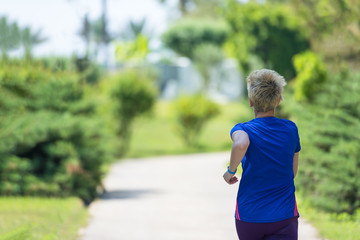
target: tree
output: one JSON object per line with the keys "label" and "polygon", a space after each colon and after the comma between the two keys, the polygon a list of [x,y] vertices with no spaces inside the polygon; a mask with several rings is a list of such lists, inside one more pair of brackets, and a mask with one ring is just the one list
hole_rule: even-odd
{"label": "tree", "polygon": [[128,151],[129,147],[134,119],[143,114],[151,110],[155,102],[157,94],[157,91],[152,82],[143,72],[128,69],[128,70],[121,72],[115,76],[111,91],[111,97],[114,103],[114,113],[118,123],[116,132],[121,141],[121,144],[118,151],[120,156],[122,156]]}
{"label": "tree", "polygon": [[30,60],[32,57],[32,49],[37,45],[47,40],[46,39],[46,38],[41,36],[41,30],[39,30],[36,32],[31,32],[33,31],[29,28],[31,27],[25,27],[21,32],[21,38],[22,44],[24,47],[24,56],[26,60]]}
{"label": "tree", "polygon": [[162,35],[162,39],[165,45],[179,54],[193,60],[194,58],[194,49],[198,46],[202,44],[213,44],[217,46],[222,46],[229,34],[229,28],[225,22],[212,19],[196,19],[190,18],[180,20],[174,24]]}
{"label": "tree", "polygon": [[307,33],[301,19],[294,14],[289,6],[276,4],[260,4],[255,2],[241,3],[235,0],[230,0],[224,11],[225,17],[232,29],[232,33],[227,44],[228,53],[237,59],[242,70],[246,73],[251,71],[250,58],[254,55],[263,61],[264,68],[265,67],[274,69],[289,79],[295,76],[295,71],[292,62],[292,57],[296,54],[306,50],[310,47],[307,37]]}
{"label": "tree", "polygon": [[312,0],[291,0],[292,6],[295,11],[304,21],[306,27],[310,33],[309,38],[312,50],[324,56],[327,63],[331,65],[331,69],[337,69],[341,66],[341,62],[345,60],[352,68],[356,69],[359,67],[360,53],[360,27],[359,23],[360,7],[360,1],[336,0],[324,0],[320,1]]}
{"label": "tree", "polygon": [[121,31],[123,32],[119,34],[121,39],[128,40],[134,40],[140,35],[141,35],[145,36],[145,32],[146,18],[144,18],[138,21],[136,21],[130,20],[127,25],[124,31]]}
{"label": "tree", "polygon": [[[188,13],[189,3],[192,1],[190,0],[179,0],[178,2],[178,6],[180,11],[182,15],[186,15],[184,14]],[[162,3],[168,2],[167,1],[167,0],[157,0]]]}
{"label": "tree", "polygon": [[82,21],[82,25],[81,28],[79,32],[80,37],[83,39],[86,45],[86,48],[85,57],[88,58],[90,51],[91,32],[90,26],[90,22],[88,18],[88,14],[85,14]]}
{"label": "tree", "polygon": [[[220,0],[179,0],[178,3],[178,7],[180,11],[182,16],[203,17],[205,16],[218,17],[219,13],[219,7],[223,6],[224,1]],[[163,4],[167,2],[167,0],[158,0],[159,2],[163,3]]]}
{"label": "tree", "polygon": [[1,19],[0,17],[0,47],[2,54],[2,58],[4,61],[7,57],[7,53],[11,50],[18,48],[20,45],[21,40],[20,35],[20,31],[18,26],[16,22],[10,23],[8,21],[6,17],[2,17]]}
{"label": "tree", "polygon": [[201,75],[204,81],[203,89],[204,91],[208,90],[211,78],[211,74],[213,69],[214,69],[223,61],[224,57],[222,50],[220,47],[213,44],[202,44],[195,48],[194,53],[194,62],[195,66]]}
{"label": "tree", "polygon": [[[107,65],[108,57],[108,44],[114,39],[108,28],[107,9],[107,0],[101,0],[102,12],[101,16],[97,19],[93,21],[90,21],[87,14],[84,14],[82,21],[82,25],[80,29],[79,34],[84,40],[86,44],[86,49],[85,58],[86,60],[90,53],[90,48],[91,42],[95,42],[94,54],[96,58],[99,51],[99,47],[103,44],[105,55],[105,60],[104,64]],[[68,0],[71,1],[73,0]]]}

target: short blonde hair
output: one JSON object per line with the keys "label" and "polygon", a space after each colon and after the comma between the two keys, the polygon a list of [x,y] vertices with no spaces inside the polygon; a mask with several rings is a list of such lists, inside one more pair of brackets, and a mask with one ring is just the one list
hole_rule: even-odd
{"label": "short blonde hair", "polygon": [[266,69],[257,70],[252,72],[247,78],[247,85],[248,95],[253,104],[254,110],[257,112],[266,112],[275,109],[279,102],[283,100],[282,94],[283,88],[286,84],[284,77],[280,75],[276,72],[272,70]]}

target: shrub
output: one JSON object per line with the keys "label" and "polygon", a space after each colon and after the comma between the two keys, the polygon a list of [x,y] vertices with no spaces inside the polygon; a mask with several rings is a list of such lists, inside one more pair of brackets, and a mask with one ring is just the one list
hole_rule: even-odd
{"label": "shrub", "polygon": [[119,154],[124,155],[128,149],[132,130],[132,124],[135,118],[151,110],[155,102],[157,94],[157,91],[151,79],[138,71],[132,70],[128,70],[119,73],[114,79],[111,92],[111,97],[114,103],[114,112],[115,116],[119,121],[117,133],[121,140]]}
{"label": "shrub", "polygon": [[320,58],[313,53],[309,51],[295,55],[294,58],[294,65],[297,73],[295,85],[295,99],[299,101],[304,100],[311,101],[314,97],[315,94],[321,91],[322,86],[326,80],[327,76],[327,72],[325,64],[320,60]]}
{"label": "shrub", "polygon": [[217,46],[221,46],[225,41],[229,34],[229,29],[226,23],[217,20],[205,19],[183,19],[175,23],[173,26],[172,26],[163,34],[162,39],[165,45],[179,54],[188,58],[193,59],[194,55],[194,49],[201,44],[212,44]]}
{"label": "shrub", "polygon": [[358,105],[360,99],[358,93],[360,90],[360,73],[350,74],[350,72],[342,72],[329,77],[326,84],[322,87],[322,91],[313,95],[313,104],[305,103],[292,103],[290,108],[286,109],[290,114],[297,119],[301,140],[302,148],[300,160],[299,174],[297,180],[297,189],[303,191],[308,198],[316,206],[327,211],[339,213],[344,212],[352,214],[360,207],[360,181],[358,168],[360,168],[360,146],[359,142],[360,130],[360,109]]}
{"label": "shrub", "polygon": [[218,105],[207,99],[202,95],[198,95],[194,96],[187,96],[179,98],[175,103],[175,107],[178,131],[180,135],[183,139],[186,145],[191,146],[196,146],[198,142],[198,139],[203,128],[207,121],[219,114],[219,109]]}
{"label": "shrub", "polygon": [[84,87],[78,75],[72,72],[62,71],[54,72],[45,68],[41,64],[25,65],[15,63],[1,66],[0,71],[0,124],[1,128],[0,137],[0,154],[1,158],[0,177],[0,194],[7,195],[78,196],[86,202],[91,201],[97,194],[96,188],[101,184],[101,175],[100,166],[106,160],[108,155],[103,148],[105,141],[100,127],[101,122],[95,115],[96,104],[92,101],[84,99]]}

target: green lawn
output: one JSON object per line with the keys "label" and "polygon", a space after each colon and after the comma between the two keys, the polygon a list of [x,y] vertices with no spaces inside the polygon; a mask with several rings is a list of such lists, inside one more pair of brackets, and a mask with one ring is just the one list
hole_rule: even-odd
{"label": "green lawn", "polygon": [[252,119],[252,109],[243,103],[235,102],[226,104],[220,106],[222,112],[215,118],[210,120],[205,126],[201,134],[199,142],[199,147],[194,148],[190,148],[185,145],[176,131],[175,117],[171,102],[160,101],[156,105],[152,115],[145,116],[136,120],[133,126],[133,135],[131,140],[130,149],[126,157],[139,157],[165,155],[190,153],[199,152],[210,152],[230,150],[231,142],[229,135],[230,130],[236,123]]}
{"label": "green lawn", "polygon": [[89,216],[88,211],[83,205],[81,201],[77,198],[68,198],[64,199],[50,198],[13,197],[0,197],[0,240],[75,240],[79,229],[86,224]]}
{"label": "green lawn", "polygon": [[311,205],[301,194],[297,194],[297,198],[299,211],[300,215],[306,219],[314,225],[318,230],[320,235],[328,240],[360,240],[360,208],[355,216],[350,216],[346,214],[342,214],[338,215],[327,213],[319,210],[311,206]]}

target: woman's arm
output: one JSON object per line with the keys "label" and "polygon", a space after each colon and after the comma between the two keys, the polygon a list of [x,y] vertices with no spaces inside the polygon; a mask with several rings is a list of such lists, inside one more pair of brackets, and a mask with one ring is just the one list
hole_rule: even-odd
{"label": "woman's arm", "polygon": [[[244,156],[250,143],[248,135],[245,131],[239,130],[237,131],[236,131],[232,134],[232,138],[233,142],[232,147],[230,160],[229,169],[231,172],[235,172],[240,163]],[[227,171],[226,171],[223,176],[225,181],[229,184],[233,184],[237,182],[238,181],[237,177]]]}
{"label": "woman's arm", "polygon": [[294,154],[293,163],[293,168],[294,178],[296,177],[298,169],[298,162],[299,152],[297,152]]}

